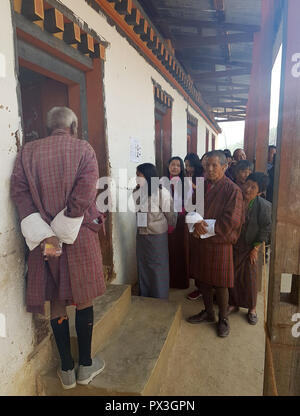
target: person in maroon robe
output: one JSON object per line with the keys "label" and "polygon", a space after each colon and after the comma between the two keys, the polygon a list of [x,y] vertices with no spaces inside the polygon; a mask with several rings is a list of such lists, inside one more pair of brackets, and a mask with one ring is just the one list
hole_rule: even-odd
{"label": "person in maroon robe", "polygon": [[[206,321],[215,322],[215,317],[213,303],[213,291],[215,287],[217,304],[219,308],[218,335],[225,338],[230,332],[228,317],[228,288],[233,287],[234,283],[233,244],[237,243],[241,230],[244,216],[243,209],[243,197],[240,188],[224,175],[227,168],[227,162],[225,154],[221,151],[212,151],[207,154],[205,170],[206,174],[205,185],[204,219],[195,224],[191,243],[190,274],[197,281],[203,296],[205,309],[198,314],[187,318],[188,323],[198,324]],[[207,239],[208,223],[204,220],[215,220],[214,229]]]}
{"label": "person in maroon robe", "polygon": [[[185,219],[186,212],[184,208],[184,193],[186,184],[184,182],[184,164],[181,158],[177,156],[173,156],[168,163],[168,176],[171,181],[171,194],[174,201],[175,207],[178,213],[178,217],[176,227],[169,226],[168,233],[169,260],[170,282],[170,288],[183,289],[189,288],[189,284],[187,249],[189,233],[186,232]],[[180,182],[181,194],[178,189],[178,183]],[[192,195],[192,186],[189,194]],[[185,194],[188,194],[187,189]],[[178,192],[179,198],[177,195]]]}
{"label": "person in maroon robe", "polygon": [[50,137],[26,143],[17,156],[11,179],[11,196],[17,208],[21,223],[21,230],[29,250],[26,295],[27,312],[44,314],[44,303],[49,299],[51,308],[51,324],[61,360],[61,367],[58,374],[64,388],[68,389],[76,386],[76,378],[73,359],[71,353],[69,327],[66,305],[76,304],[76,327],[79,351],[79,369],[77,375],[77,383],[86,384],[104,368],[104,361],[97,357],[91,359],[91,345],[93,325],[93,300],[105,292],[105,284],[102,268],[102,259],[99,243],[98,232],[102,226],[102,216],[96,207],[96,185],[99,174],[95,152],[88,142],[76,138],[78,121],[76,115],[68,107],[55,107],[47,114],[47,126]]}

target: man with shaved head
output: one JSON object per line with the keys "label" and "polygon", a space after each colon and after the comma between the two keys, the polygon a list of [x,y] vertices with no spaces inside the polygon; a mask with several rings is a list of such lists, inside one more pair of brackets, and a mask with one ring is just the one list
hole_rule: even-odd
{"label": "man with shaved head", "polygon": [[87,384],[104,369],[104,362],[99,357],[91,358],[91,345],[93,325],[93,299],[103,294],[105,290],[98,234],[101,226],[102,217],[96,207],[96,185],[99,175],[97,159],[94,150],[87,141],[77,139],[77,117],[72,110],[66,107],[53,107],[47,115],[47,126],[49,137],[30,142],[23,146],[17,157],[11,180],[11,196],[17,207],[21,223],[21,230],[29,249],[28,268],[28,278],[26,292],[26,303],[28,312],[44,314],[44,302],[49,300],[51,308],[51,324],[61,361],[61,367],[57,371],[63,387],[67,390],[76,386],[76,378],[73,359],[71,354],[69,326],[66,305],[76,304],[76,318],[75,322],[78,339],[79,365],[77,376],[77,384]]}

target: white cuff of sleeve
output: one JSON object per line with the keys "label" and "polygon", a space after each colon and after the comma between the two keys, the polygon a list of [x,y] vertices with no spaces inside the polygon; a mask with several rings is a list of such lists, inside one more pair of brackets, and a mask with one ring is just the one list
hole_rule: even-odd
{"label": "white cuff of sleeve", "polygon": [[44,221],[39,213],[33,213],[22,220],[21,225],[21,230],[24,237],[26,241],[27,247],[28,245],[30,251],[34,250],[44,239],[55,236],[55,234],[49,225]]}
{"label": "white cuff of sleeve", "polygon": [[194,230],[196,222],[197,223],[203,221],[203,217],[199,214],[196,212],[191,212],[186,215],[185,222],[186,222],[190,233],[192,233]]}
{"label": "white cuff of sleeve", "polygon": [[75,218],[71,218],[64,215],[66,208],[65,208],[59,213],[58,213],[51,223],[50,225],[53,231],[60,241],[66,244],[73,244],[77,238],[79,231],[83,221],[84,216]]}

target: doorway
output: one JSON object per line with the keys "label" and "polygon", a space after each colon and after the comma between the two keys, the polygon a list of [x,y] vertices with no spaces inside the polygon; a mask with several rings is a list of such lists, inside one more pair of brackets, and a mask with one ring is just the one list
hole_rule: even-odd
{"label": "doorway", "polygon": [[171,134],[171,108],[166,107],[157,101],[155,104],[155,161],[157,170],[160,177],[166,175],[167,175],[167,165],[172,153]]}
{"label": "doorway", "polygon": [[188,122],[187,129],[187,153],[193,153],[197,154],[197,126],[194,125]]}
{"label": "doorway", "polygon": [[19,74],[19,80],[21,92],[22,110],[23,119],[24,139],[25,143],[41,138],[45,137],[49,134],[46,130],[46,117],[49,110],[55,106],[69,106],[68,91],[68,86],[63,83],[50,78],[21,66]]}

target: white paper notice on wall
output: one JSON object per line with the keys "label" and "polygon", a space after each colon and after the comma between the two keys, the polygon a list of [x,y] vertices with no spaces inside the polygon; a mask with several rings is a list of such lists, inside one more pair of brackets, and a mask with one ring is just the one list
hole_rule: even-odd
{"label": "white paper notice on wall", "polygon": [[142,158],[142,148],[140,143],[138,139],[132,138],[130,138],[130,161],[136,163],[140,163]]}
{"label": "white paper notice on wall", "polygon": [[5,315],[4,315],[0,313],[0,338],[6,338],[6,322]]}

